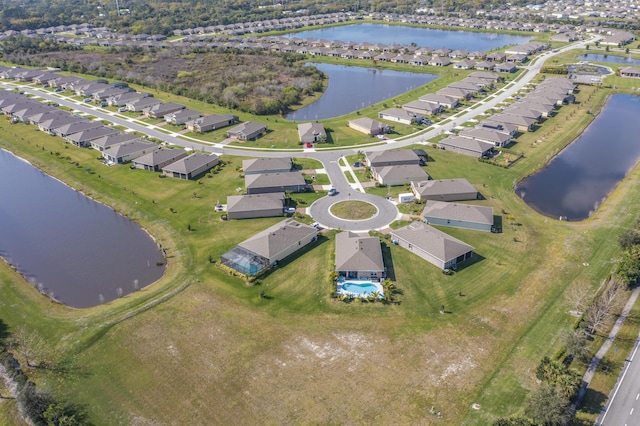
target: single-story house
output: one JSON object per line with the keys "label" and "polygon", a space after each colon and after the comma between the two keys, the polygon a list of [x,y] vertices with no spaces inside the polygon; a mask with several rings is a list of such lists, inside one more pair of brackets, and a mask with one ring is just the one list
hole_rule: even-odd
{"label": "single-story house", "polygon": [[91,142],[106,136],[112,135],[120,133],[120,131],[111,127],[105,126],[96,127],[96,128],[89,129],[71,134],[65,137],[66,141],[74,145],[81,147],[87,147],[91,146]]}
{"label": "single-story house", "polygon": [[472,129],[466,129],[460,132],[458,136],[477,140],[494,144],[494,146],[498,147],[502,147],[508,145],[511,141],[511,136],[503,132],[499,132],[491,129],[474,128]]}
{"label": "single-story house", "polygon": [[293,166],[291,157],[271,157],[267,158],[259,158],[244,160],[242,161],[243,169],[244,175],[271,173],[281,173],[290,172]]}
{"label": "single-story house", "polygon": [[424,116],[427,115],[435,115],[441,113],[444,109],[442,105],[437,104],[433,103],[425,102],[419,100],[417,101],[413,101],[406,104],[402,105],[402,108],[410,112]]}
{"label": "single-story house", "polygon": [[116,133],[116,134],[104,136],[98,139],[94,140],[90,143],[91,147],[101,152],[108,148],[119,144],[136,140],[140,139],[140,137],[134,134],[124,133]]}
{"label": "single-story house", "polygon": [[66,114],[66,115],[55,116],[43,121],[41,121],[38,127],[41,131],[47,132],[51,132],[55,128],[66,124],[78,122],[85,121],[79,117],[77,117]]}
{"label": "single-story house", "polygon": [[379,121],[366,117],[356,119],[348,121],[348,127],[365,134],[370,135],[375,135],[388,133],[391,127]]}
{"label": "single-story house", "polygon": [[165,167],[187,156],[187,151],[180,149],[169,149],[161,148],[132,160],[133,165],[137,168],[149,171],[157,172],[161,170]]}
{"label": "single-story house", "polygon": [[162,102],[161,100],[153,97],[141,97],[143,98],[138,98],[128,101],[125,105],[126,109],[131,112],[141,112],[148,108],[161,104]]}
{"label": "single-story house", "polygon": [[327,139],[327,135],[324,126],[320,123],[313,122],[304,123],[298,124],[298,132],[301,143],[306,143],[325,142]]}
{"label": "single-story house", "polygon": [[464,178],[456,179],[429,180],[411,181],[411,187],[416,199],[425,200],[433,200],[449,202],[454,201],[472,200],[477,199],[479,195],[477,190]]}
{"label": "single-story house", "polygon": [[148,93],[144,93],[133,91],[128,92],[110,96],[107,100],[108,105],[113,106],[124,107],[128,103],[132,101],[152,96]]}
{"label": "single-story house", "polygon": [[122,164],[130,161],[148,153],[156,150],[160,148],[159,145],[151,142],[139,140],[134,140],[132,141],[110,146],[102,151],[102,156],[109,162],[115,164]]}
{"label": "single-story house", "polygon": [[70,115],[65,111],[63,111],[56,108],[52,110],[40,112],[32,115],[24,115],[23,117],[25,121],[31,124],[38,126],[43,122],[57,117],[67,117]]}
{"label": "single-story house", "polygon": [[487,231],[491,231],[494,225],[493,208],[484,206],[446,202],[433,200],[428,200],[423,211],[423,216],[428,224],[448,226],[478,230]]}
{"label": "single-story house", "polygon": [[511,124],[516,125],[519,131],[524,132],[529,131],[533,131],[533,127],[537,121],[532,118],[522,116],[503,113],[497,114],[490,117],[491,120],[497,122],[502,122]]}
{"label": "single-story house", "polygon": [[473,78],[486,80],[491,82],[495,84],[504,80],[504,77],[498,74],[490,72],[477,71],[471,73],[466,77],[469,78]]}
{"label": "single-story house", "polygon": [[163,117],[169,114],[186,108],[185,106],[177,103],[171,102],[156,104],[148,107],[143,110],[144,115],[148,118],[158,119]]}
{"label": "single-story house", "polygon": [[461,99],[468,100],[475,96],[479,90],[475,89],[466,89],[448,86],[444,88],[437,91],[436,94],[443,95],[455,98],[461,100]]}
{"label": "single-story house", "polygon": [[174,162],[166,166],[161,169],[164,175],[187,180],[189,179],[193,179],[205,173],[212,168],[219,164],[219,157],[215,154],[209,154],[193,153]]}
{"label": "single-story house", "polygon": [[530,109],[525,105],[521,104],[515,105],[510,107],[503,110],[503,113],[513,115],[524,117],[532,118],[538,122],[542,119],[542,114],[541,112]]}
{"label": "single-story house", "polygon": [[447,150],[453,151],[454,152],[471,156],[478,158],[488,155],[493,149],[495,145],[491,143],[459,136],[452,136],[440,141],[439,145]]}
{"label": "single-story house", "polygon": [[190,131],[198,133],[202,133],[207,132],[224,127],[237,123],[239,120],[237,116],[230,114],[218,115],[220,114],[213,114],[191,120],[186,122],[186,128]]}
{"label": "single-story house", "polygon": [[267,130],[267,126],[261,123],[248,121],[237,126],[231,129],[227,133],[227,137],[236,139],[241,141],[245,141],[257,139],[261,135]]}
{"label": "single-story house", "polygon": [[338,276],[348,279],[359,279],[364,280],[379,281],[385,278],[385,270],[379,237],[361,236],[348,230],[335,235],[335,263]]}
{"label": "single-story house", "polygon": [[318,230],[314,227],[298,222],[292,219],[286,219],[242,242],[235,248],[221,256],[221,263],[243,274],[254,275],[264,269],[291,255],[317,238]]}
{"label": "single-story house", "polygon": [[406,149],[393,149],[395,150],[373,151],[365,152],[366,163],[368,167],[381,167],[399,165],[419,165],[421,160],[419,156],[414,151]]}
{"label": "single-story house", "polygon": [[622,77],[633,78],[640,78],[640,68],[636,67],[623,67],[619,69],[620,74]]}
{"label": "single-story house", "polygon": [[105,126],[100,122],[91,121],[82,119],[82,121],[69,123],[50,129],[50,133],[52,133],[58,136],[65,138],[71,134],[91,129],[94,129]]}
{"label": "single-story house", "polygon": [[477,128],[494,130],[503,133],[505,133],[512,137],[518,132],[518,126],[510,123],[501,122],[490,119],[487,119],[480,122],[476,127]]}
{"label": "single-story house", "polygon": [[458,98],[442,94],[430,93],[420,97],[418,101],[439,105],[445,108],[454,108],[458,106],[459,102]]}
{"label": "single-story house", "polygon": [[405,109],[399,108],[391,108],[379,112],[378,117],[386,120],[393,121],[409,125],[423,121],[424,116],[421,114],[415,113]]}
{"label": "single-story house", "polygon": [[497,72],[510,73],[514,73],[517,69],[516,65],[512,63],[502,63],[496,65],[493,70]]}
{"label": "single-story house", "polygon": [[455,268],[457,264],[471,258],[473,254],[473,247],[443,232],[424,223],[416,221],[402,228],[391,231],[391,238],[394,243],[410,251],[443,270],[451,268]]}
{"label": "single-story house", "polygon": [[505,61],[507,56],[506,53],[502,52],[495,52],[491,53],[486,56],[486,60],[490,62],[503,62]]}
{"label": "single-story house", "polygon": [[436,57],[432,57],[428,62],[429,65],[434,66],[443,67],[448,65],[452,63],[451,59],[448,57],[442,56],[438,56]]}
{"label": "single-story house", "polygon": [[475,66],[476,70],[490,71],[494,69],[496,64],[493,62],[486,60],[475,63],[477,64]]}
{"label": "single-story house", "polygon": [[291,172],[275,173],[253,174],[245,175],[245,185],[248,194],[255,194],[277,192],[303,192],[308,188],[302,173],[295,171]]}
{"label": "single-story house", "polygon": [[466,70],[475,68],[476,64],[477,63],[473,60],[466,58],[458,62],[454,63],[453,68],[458,69],[462,69]]}
{"label": "single-story house", "polygon": [[164,116],[164,121],[171,124],[176,125],[180,125],[184,124],[189,121],[195,120],[203,115],[201,112],[185,108],[177,111],[172,112]]}
{"label": "single-story house", "polygon": [[527,61],[529,57],[525,54],[513,54],[508,56],[507,55],[506,62],[509,63],[523,63]]}
{"label": "single-story house", "polygon": [[275,217],[283,215],[283,210],[285,195],[284,193],[263,193],[265,194],[242,195],[227,196],[227,214],[229,219],[242,219],[266,217]]}
{"label": "single-story house", "polygon": [[373,178],[383,185],[390,186],[398,186],[406,184],[416,180],[425,180],[429,179],[429,175],[418,165],[412,164],[410,165],[401,165],[387,166],[371,168],[371,171]]}

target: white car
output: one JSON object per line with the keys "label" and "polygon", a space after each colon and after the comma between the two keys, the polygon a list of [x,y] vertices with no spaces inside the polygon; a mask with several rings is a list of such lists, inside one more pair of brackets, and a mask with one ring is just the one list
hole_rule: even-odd
{"label": "white car", "polygon": [[331,196],[333,196],[337,194],[337,192],[335,188],[330,188],[329,192],[328,190],[328,195]]}

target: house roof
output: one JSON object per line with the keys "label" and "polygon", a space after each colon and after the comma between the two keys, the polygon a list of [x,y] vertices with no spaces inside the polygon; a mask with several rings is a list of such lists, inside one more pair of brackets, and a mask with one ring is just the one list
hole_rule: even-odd
{"label": "house roof", "polygon": [[162,103],[153,105],[149,108],[148,113],[151,113],[158,117],[160,117],[175,111],[186,108],[184,107],[186,106],[172,102],[168,102],[166,103]]}
{"label": "house roof", "polygon": [[465,137],[500,144],[504,144],[508,142],[511,138],[508,134],[485,128],[474,128],[470,129],[466,129],[460,132],[459,135],[461,137]]}
{"label": "house roof", "polygon": [[381,129],[389,127],[385,124],[376,120],[372,119],[368,117],[362,117],[353,120],[349,120],[349,125],[355,125],[359,127],[367,129],[371,131],[376,131]]}
{"label": "house roof", "polygon": [[90,141],[101,138],[101,137],[118,133],[120,132],[118,130],[111,127],[103,126],[85,130],[68,135],[68,139],[74,142],[79,142]]}
{"label": "house roof", "polygon": [[431,113],[435,111],[439,111],[442,107],[441,105],[429,102],[426,102],[418,100],[417,101],[413,101],[403,105],[402,108],[410,110],[415,110],[426,113]]}
{"label": "house roof", "polygon": [[459,136],[451,136],[439,142],[440,145],[447,146],[455,148],[459,148],[468,151],[474,152],[481,156],[485,152],[489,150],[495,146],[495,144],[475,139],[472,139]]}
{"label": "house roof", "polygon": [[146,149],[158,147],[158,145],[154,143],[140,140],[136,140],[127,142],[112,146],[106,148],[103,152],[114,157],[119,157],[133,153],[135,153]]}
{"label": "house roof", "polygon": [[63,135],[69,135],[78,132],[105,126],[100,122],[95,122],[83,119],[82,121],[75,122],[64,124],[60,126],[53,127],[56,133]]}
{"label": "house roof", "polygon": [[392,239],[400,239],[405,241],[415,247],[420,249],[434,257],[445,263],[469,252],[473,250],[473,247],[441,231],[422,222],[414,222],[409,225],[391,232]]}
{"label": "house roof", "polygon": [[292,166],[292,161],[290,157],[282,157],[280,158],[259,158],[243,160],[242,164],[244,173],[251,173],[262,172],[267,173],[270,171],[291,170]]}
{"label": "house roof", "polygon": [[268,259],[272,258],[286,249],[311,236],[317,234],[318,230],[316,228],[303,224],[292,219],[286,219],[240,243],[239,246],[258,255]]}
{"label": "house roof", "polygon": [[374,167],[378,164],[382,164],[398,162],[413,162],[416,164],[420,164],[420,158],[414,151],[406,149],[393,149],[395,150],[376,151],[364,152],[370,164]]}
{"label": "house roof", "polygon": [[48,130],[67,124],[72,123],[84,121],[81,118],[73,116],[65,115],[60,115],[62,116],[57,116],[41,122],[40,125],[43,129]]}
{"label": "house roof", "polygon": [[458,99],[449,95],[433,93],[429,93],[424,95],[419,98],[420,101],[429,103],[446,104],[446,105],[458,103]]}
{"label": "house roof", "polygon": [[245,184],[248,189],[278,187],[290,186],[295,185],[302,186],[306,185],[305,180],[301,173],[295,171],[293,172],[271,173],[255,174],[245,175]]}
{"label": "house roof", "polygon": [[380,271],[384,270],[384,265],[379,237],[361,236],[349,231],[344,231],[336,235],[335,240],[336,247],[335,252],[335,262],[337,271]]}
{"label": "house roof", "polygon": [[194,110],[184,108],[186,109],[182,109],[170,113],[167,115],[171,118],[179,119],[183,117],[185,117],[189,118],[195,116],[199,116],[203,114],[198,111]]}
{"label": "house roof", "polygon": [[398,165],[386,166],[375,168],[375,171],[382,180],[392,179],[398,179],[417,180],[428,179],[429,175],[417,164],[412,164],[408,165]]}
{"label": "house roof", "polygon": [[248,121],[240,124],[229,130],[229,134],[242,134],[249,135],[253,134],[257,132],[261,132],[266,130],[267,126],[261,123],[257,122]]}
{"label": "house roof", "polygon": [[211,125],[215,125],[223,123],[227,123],[229,121],[237,120],[237,116],[230,114],[221,115],[217,114],[209,115],[195,119],[193,123],[194,125],[198,125],[202,127]]}
{"label": "house roof", "polygon": [[417,181],[412,182],[412,186],[416,192],[420,194],[422,197],[457,194],[476,193],[477,195],[477,191],[465,178],[458,178],[456,179],[430,180]]}
{"label": "house roof", "polygon": [[267,193],[263,194],[239,195],[227,196],[227,212],[234,213],[278,209],[282,209],[285,196],[284,193]]}
{"label": "house roof", "polygon": [[175,162],[168,165],[163,168],[163,171],[165,171],[188,174],[191,173],[201,167],[213,162],[217,163],[219,157],[215,154],[206,154],[194,153],[186,157],[180,159]]}
{"label": "house roof", "polygon": [[416,118],[416,113],[411,112],[407,110],[400,108],[394,108],[387,109],[379,112],[379,117],[384,119],[383,115],[395,118],[407,120],[411,121]]}
{"label": "house roof", "polygon": [[106,148],[110,146],[139,139],[139,136],[133,134],[123,133],[116,133],[118,134],[109,135],[105,136],[94,141],[92,141],[92,145],[100,146]]}
{"label": "house roof", "polygon": [[493,208],[484,206],[428,200],[423,211],[423,216],[443,219],[447,219],[493,225]]}
{"label": "house roof", "polygon": [[187,155],[186,151],[182,149],[170,149],[162,148],[144,155],[132,161],[134,164],[138,164],[150,166],[156,166],[162,163],[173,160],[177,160]]}
{"label": "house roof", "polygon": [[319,123],[311,122],[306,123],[302,123],[298,125],[298,131],[300,139],[302,139],[306,136],[318,136],[326,137],[326,132],[323,124]]}

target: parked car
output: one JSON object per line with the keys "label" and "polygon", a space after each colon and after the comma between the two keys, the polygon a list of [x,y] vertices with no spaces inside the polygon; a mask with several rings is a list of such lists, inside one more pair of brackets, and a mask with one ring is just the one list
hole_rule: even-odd
{"label": "parked car", "polygon": [[330,196],[333,196],[337,194],[337,193],[336,189],[332,187],[328,192],[329,197]]}
{"label": "parked car", "polygon": [[87,103],[92,101],[92,98],[87,98],[83,99],[83,102]]}
{"label": "parked car", "polygon": [[127,108],[125,107],[120,107],[118,110],[118,112],[126,112],[127,110]]}
{"label": "parked car", "polygon": [[296,208],[290,207],[286,208],[285,207],[284,212],[287,214],[291,214],[291,215],[295,213],[296,212]]}

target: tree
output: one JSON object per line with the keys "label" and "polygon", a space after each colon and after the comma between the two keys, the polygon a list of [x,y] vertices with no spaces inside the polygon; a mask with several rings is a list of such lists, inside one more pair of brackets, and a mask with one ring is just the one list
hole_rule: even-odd
{"label": "tree", "polygon": [[567,333],[564,338],[566,350],[567,354],[580,361],[584,362],[588,361],[592,349],[588,343],[588,335],[583,329],[578,329]]}
{"label": "tree", "polygon": [[640,231],[633,229],[629,229],[620,234],[618,241],[619,246],[624,250],[628,249],[635,245],[640,245]]}
{"label": "tree", "polygon": [[10,345],[16,352],[24,358],[28,367],[35,367],[39,365],[44,352],[45,345],[42,337],[35,332],[30,332],[23,326],[18,326],[15,332],[11,334]]}
{"label": "tree", "polygon": [[616,268],[615,274],[622,283],[626,285],[631,285],[637,282],[640,278],[640,245],[634,245],[625,251]]}
{"label": "tree", "polygon": [[591,298],[591,292],[585,283],[577,282],[567,291],[567,297],[574,311],[580,312],[584,311],[586,302]]}
{"label": "tree", "polygon": [[493,423],[493,426],[536,426],[535,422],[531,419],[525,416],[518,415],[516,416],[512,416],[508,418],[501,418],[497,420]]}
{"label": "tree", "polygon": [[559,389],[552,385],[544,382],[531,396],[528,406],[525,411],[525,414],[533,419],[535,424],[543,426],[564,426],[571,412],[571,405],[569,400]]}

